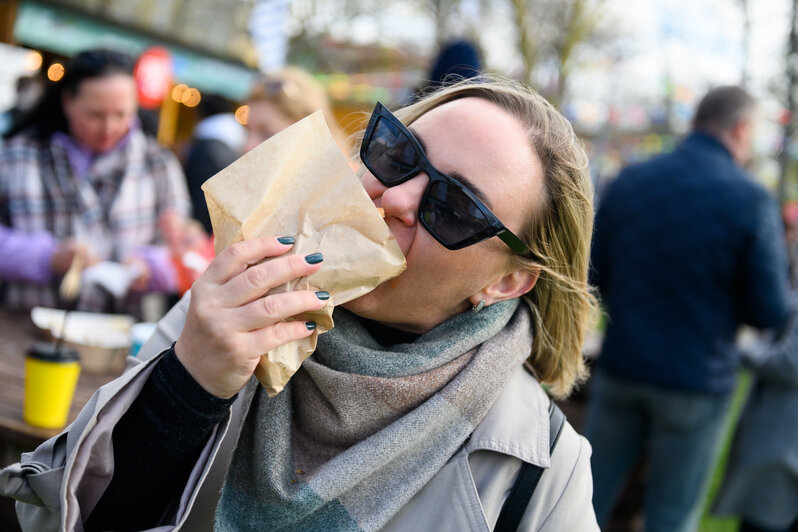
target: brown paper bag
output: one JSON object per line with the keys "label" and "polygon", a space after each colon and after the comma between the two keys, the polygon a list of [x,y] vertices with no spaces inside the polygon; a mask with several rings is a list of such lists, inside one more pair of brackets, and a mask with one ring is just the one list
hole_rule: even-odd
{"label": "brown paper bag", "polygon": [[284,130],[246,154],[202,185],[214,229],[216,254],[233,243],[250,238],[264,236],[295,236],[296,242],[291,252],[304,255],[320,251],[325,256],[321,269],[311,276],[273,289],[271,293],[293,290],[325,290],[331,293],[329,304],[321,311],[303,314],[294,319],[315,321],[318,327],[310,337],[281,346],[263,355],[255,374],[271,397],[279,393],[307,356],[315,350],[317,336],[333,327],[332,312],[334,307],[368,293],[381,283],[400,274],[406,267],[404,257],[383,220],[344,157],[328,129],[323,114],[319,111]]}

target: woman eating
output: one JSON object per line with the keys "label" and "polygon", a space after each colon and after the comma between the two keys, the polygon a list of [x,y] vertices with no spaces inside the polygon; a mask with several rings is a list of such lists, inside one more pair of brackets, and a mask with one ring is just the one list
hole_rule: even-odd
{"label": "woman eating", "polygon": [[[293,234],[241,241],[218,255],[190,292],[161,322],[138,365],[97,393],[63,436],[51,440],[0,475],[1,490],[25,502],[18,511],[24,528],[47,525],[89,530],[195,529],[236,530],[598,530],[591,505],[590,445],[566,423],[558,429],[544,388],[555,397],[565,397],[585,376],[581,347],[595,301],[586,283],[593,211],[586,156],[568,121],[534,91],[506,82],[465,82],[436,91],[393,115],[378,103],[360,142],[363,184],[407,258],[406,272],[334,312],[335,328],[319,337],[317,349],[280,394],[270,399],[252,376],[262,352],[311,334],[316,324],[290,318],[325,306],[328,295],[322,289],[265,295],[271,288],[324,269],[324,257],[290,255]],[[43,473],[55,491],[44,493],[34,479]],[[528,471],[541,475],[531,484],[526,481]]]}

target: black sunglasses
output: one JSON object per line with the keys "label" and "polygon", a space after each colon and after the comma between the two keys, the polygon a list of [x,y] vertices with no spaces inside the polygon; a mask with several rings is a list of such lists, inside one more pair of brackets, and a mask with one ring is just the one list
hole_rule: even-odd
{"label": "black sunglasses", "polygon": [[360,151],[361,159],[370,172],[386,187],[396,186],[409,180],[423,170],[430,178],[419,205],[418,218],[424,228],[447,249],[456,250],[469,246],[496,235],[516,253],[528,257],[532,255],[531,251],[517,236],[507,229],[473,192],[453,178],[439,171],[432,165],[419,142],[409,130],[388,110],[381,103],[377,103],[365,132]]}

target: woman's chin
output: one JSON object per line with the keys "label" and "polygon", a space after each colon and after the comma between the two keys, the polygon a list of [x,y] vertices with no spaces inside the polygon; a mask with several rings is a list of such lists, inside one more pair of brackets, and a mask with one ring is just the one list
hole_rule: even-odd
{"label": "woman's chin", "polygon": [[386,293],[382,285],[374,290],[360,297],[341,305],[346,310],[362,318],[377,321],[388,324],[403,320],[397,314],[396,304],[391,304],[397,302],[396,294]]}
{"label": "woman's chin", "polygon": [[369,296],[372,294],[370,293],[340,305],[340,306],[349,311],[361,317],[369,319],[374,312],[375,302]]}

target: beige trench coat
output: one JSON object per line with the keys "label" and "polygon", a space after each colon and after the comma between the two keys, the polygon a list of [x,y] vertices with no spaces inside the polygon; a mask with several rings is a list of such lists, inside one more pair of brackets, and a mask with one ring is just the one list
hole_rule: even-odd
{"label": "beige trench coat", "polygon": [[[469,531],[490,532],[497,519],[502,505],[522,463],[527,462],[546,468],[521,523],[521,529],[531,531],[598,531],[591,501],[590,445],[566,421],[554,452],[550,457],[548,399],[541,386],[520,367],[493,406],[467,442],[432,479],[384,528],[389,531]],[[135,399],[163,351],[180,334],[189,300],[187,296],[162,319],[154,336],[143,346],[138,358],[130,360],[126,373],[97,391],[74,422],[60,435],[44,443],[35,452],[23,454],[21,462],[0,471],[0,494],[16,498],[20,523],[24,531],[82,530],[82,523],[101,496],[113,475],[113,455],[111,435],[114,426]],[[172,522],[152,529],[156,531],[179,530],[191,531],[212,530],[214,509],[245,413],[257,383],[253,380],[232,406],[230,416],[215,429],[192,472]]]}

